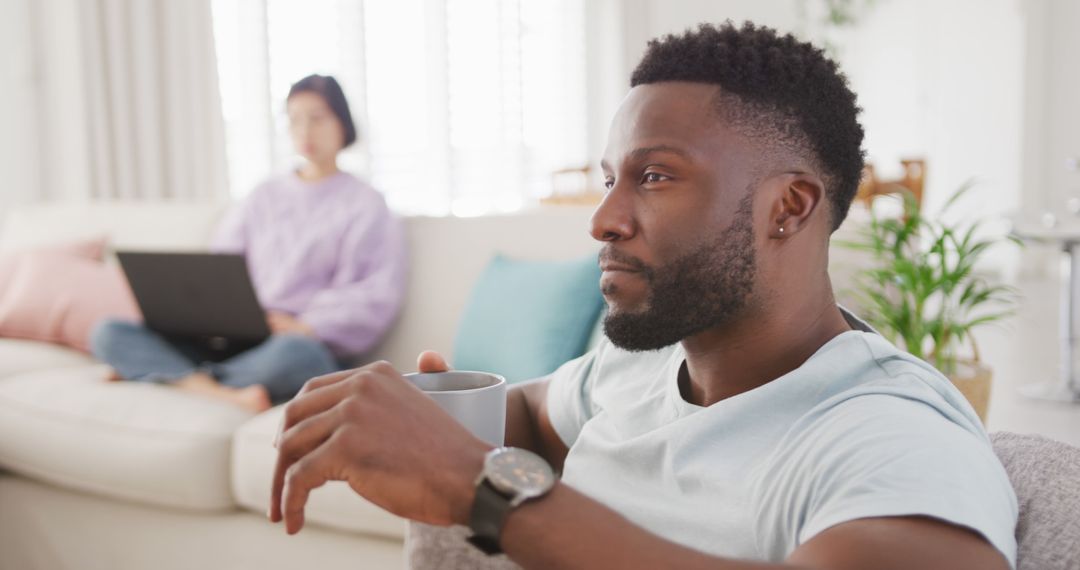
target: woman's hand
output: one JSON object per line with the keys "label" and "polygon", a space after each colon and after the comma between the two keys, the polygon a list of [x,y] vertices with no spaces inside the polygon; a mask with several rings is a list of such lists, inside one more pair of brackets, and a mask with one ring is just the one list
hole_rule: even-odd
{"label": "woman's hand", "polygon": [[306,323],[286,313],[274,311],[268,311],[266,317],[268,326],[273,334],[298,334],[306,336],[314,337],[315,333],[314,329]]}

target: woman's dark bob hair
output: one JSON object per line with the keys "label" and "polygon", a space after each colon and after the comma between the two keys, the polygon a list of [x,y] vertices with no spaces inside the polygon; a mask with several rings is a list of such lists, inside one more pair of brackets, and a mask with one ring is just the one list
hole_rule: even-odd
{"label": "woman's dark bob hair", "polygon": [[344,135],[344,142],[341,148],[347,148],[356,141],[357,135],[355,127],[346,98],[341,87],[334,77],[314,74],[303,78],[292,85],[288,94],[287,101],[295,95],[304,92],[310,92],[321,96],[326,102],[343,127]]}

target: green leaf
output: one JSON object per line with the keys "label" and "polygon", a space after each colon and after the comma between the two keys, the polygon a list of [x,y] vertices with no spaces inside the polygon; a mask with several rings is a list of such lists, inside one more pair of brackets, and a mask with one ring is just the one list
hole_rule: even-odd
{"label": "green leaf", "polygon": [[976,180],[973,178],[964,182],[945,203],[942,208],[942,212],[943,214],[949,210],[961,197],[967,194],[976,184]]}
{"label": "green leaf", "polygon": [[[854,287],[856,299],[866,318],[877,329],[910,352],[941,367],[953,366],[959,351],[966,341],[974,348],[971,329],[1007,318],[1013,314],[1019,298],[1014,288],[990,282],[976,271],[988,251],[1000,243],[1016,243],[1015,236],[983,235],[982,221],[951,223],[925,217],[913,195],[903,194],[904,215],[897,218],[882,218],[872,211],[870,225],[858,234],[858,239],[840,245],[869,252],[872,261],[856,273]],[[947,199],[941,213],[948,212],[975,184],[969,180]]]}

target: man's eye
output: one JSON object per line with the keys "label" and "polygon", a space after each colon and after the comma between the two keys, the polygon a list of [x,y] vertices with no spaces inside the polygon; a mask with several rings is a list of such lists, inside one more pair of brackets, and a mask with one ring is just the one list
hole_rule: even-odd
{"label": "man's eye", "polygon": [[609,177],[604,180],[604,187],[608,189],[609,190],[613,188],[615,182],[614,179]]}
{"label": "man's eye", "polygon": [[641,183],[654,183],[663,181],[669,178],[668,177],[658,173],[654,172],[647,172],[644,176]]}

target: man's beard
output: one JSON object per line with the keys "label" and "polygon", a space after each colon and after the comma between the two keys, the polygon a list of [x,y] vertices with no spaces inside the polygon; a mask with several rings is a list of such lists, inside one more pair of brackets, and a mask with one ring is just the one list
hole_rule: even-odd
{"label": "man's beard", "polygon": [[619,311],[609,313],[604,320],[604,333],[617,347],[632,351],[655,350],[666,347],[705,330],[730,324],[740,317],[749,305],[752,297],[755,266],[751,194],[740,203],[732,222],[715,241],[707,243],[662,267],[652,268],[646,266],[639,260],[618,254],[608,246],[600,256],[638,268],[639,275],[647,281],[649,292],[645,309],[637,312]]}

